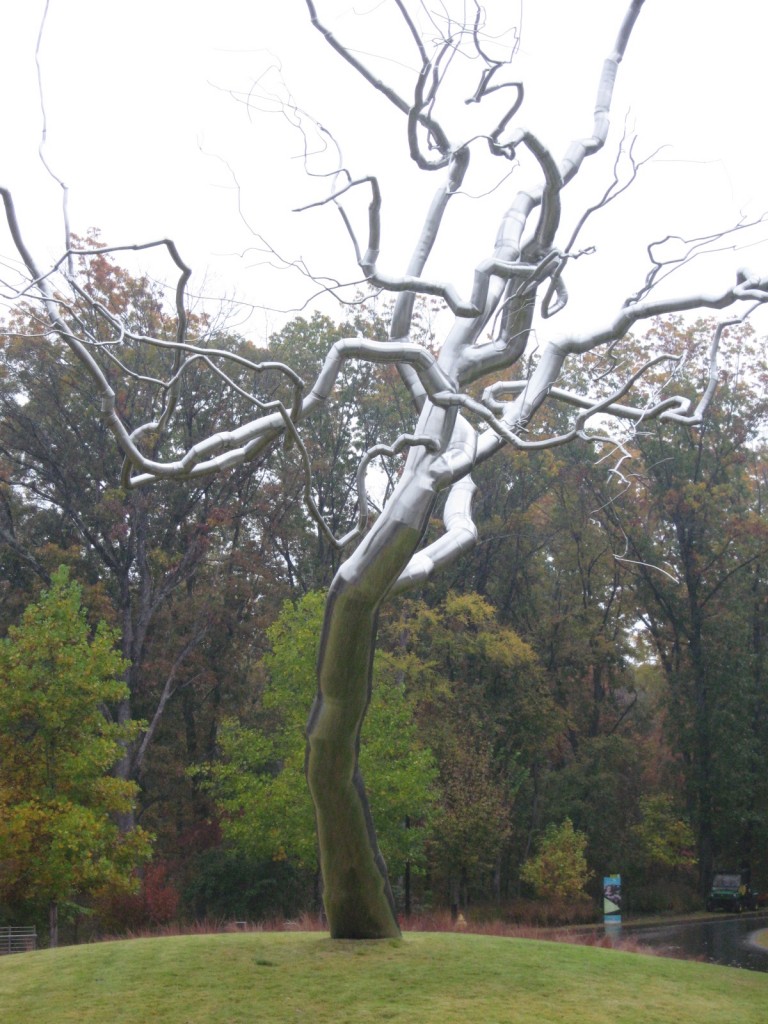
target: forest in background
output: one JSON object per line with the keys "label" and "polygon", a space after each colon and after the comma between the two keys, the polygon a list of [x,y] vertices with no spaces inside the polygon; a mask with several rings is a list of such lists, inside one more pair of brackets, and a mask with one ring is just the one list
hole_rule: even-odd
{"label": "forest in background", "polygon": [[[477,470],[483,498],[474,508],[480,543],[415,597],[391,600],[382,611],[373,700],[360,757],[400,910],[449,907],[503,914],[528,913],[535,898],[564,916],[593,913],[603,874],[621,872],[631,911],[698,906],[714,869],[750,867],[754,885],[768,889],[768,690],[766,656],[768,534],[763,513],[766,404],[765,342],[737,325],[725,342],[720,385],[706,422],[700,429],[640,422],[614,444],[576,443],[539,452],[506,451]],[[249,920],[298,914],[319,908],[313,815],[303,780],[303,725],[312,700],[322,598],[340,559],[306,515],[302,461],[290,446],[214,478],[127,492],[120,488],[121,457],[69,352],[40,328],[34,310],[21,305],[4,328],[0,427],[0,626],[5,635],[50,586],[60,565],[79,583],[90,629],[105,621],[123,658],[122,690],[100,705],[106,720],[124,727],[112,776],[135,787],[136,805],[119,813],[121,831],[152,835],[152,858],[138,869],[136,893],[113,886],[73,888],[68,915],[89,910],[88,926],[114,931],[183,917]],[[394,368],[347,363],[329,409],[306,425],[314,499],[337,536],[356,518],[356,465],[376,439],[397,436],[409,410]],[[195,328],[207,345],[285,361],[311,380],[334,339],[355,335],[386,338],[385,318],[362,307],[292,320],[264,344],[233,336],[198,317]],[[711,322],[657,321],[621,349],[631,365],[660,350],[685,357],[674,371],[663,365],[637,385],[635,404],[663,392],[701,394]],[[174,337],[160,290],[102,256],[81,261],[88,291],[117,317],[129,315],[138,333]],[[176,426],[181,451],[238,415],[239,395],[207,375],[202,364],[184,378]],[[24,923],[44,911],[29,883],[35,865],[20,865],[0,830],[0,923]],[[563,852],[570,834],[580,838],[587,869],[578,880],[593,902],[556,891],[556,858],[537,875],[530,867],[554,836]],[[611,390],[626,374],[625,363],[586,361],[566,387]],[[12,750],[36,731],[27,718],[24,733],[0,735],[0,801],[12,806]],[[117,395],[127,424],[152,420],[151,398],[138,387]],[[124,345],[120,357],[146,378],[160,377],[158,350]],[[267,372],[257,383],[266,401],[285,385]],[[383,464],[377,479],[382,494],[395,483],[397,464]],[[432,309],[423,305],[419,324],[428,342]],[[79,312],[98,333],[98,309],[90,305]],[[6,675],[3,701],[14,696]]]}

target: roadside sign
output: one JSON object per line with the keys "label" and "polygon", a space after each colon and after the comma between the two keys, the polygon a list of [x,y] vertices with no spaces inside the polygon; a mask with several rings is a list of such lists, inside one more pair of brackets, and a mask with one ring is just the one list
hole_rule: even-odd
{"label": "roadside sign", "polygon": [[621,877],[619,874],[604,876],[603,895],[604,923],[621,923]]}

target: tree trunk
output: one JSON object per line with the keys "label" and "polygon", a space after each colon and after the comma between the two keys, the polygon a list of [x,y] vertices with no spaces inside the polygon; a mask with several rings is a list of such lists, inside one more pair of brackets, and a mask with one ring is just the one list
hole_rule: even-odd
{"label": "tree trunk", "polygon": [[400,932],[385,863],[380,852],[358,761],[360,732],[370,698],[371,676],[379,605],[408,562],[420,540],[436,495],[429,479],[406,469],[395,499],[351,557],[340,568],[329,590],[318,662],[318,693],[307,725],[307,778],[315,809],[326,913],[332,938],[361,939],[400,937]]}
{"label": "tree trunk", "polygon": [[[409,858],[405,863],[404,880],[404,912],[406,919],[410,918],[412,911],[411,886],[411,863]],[[406,829],[410,829],[410,817],[406,816],[404,825]]]}
{"label": "tree trunk", "polygon": [[49,904],[49,948],[57,948],[58,944],[58,901],[52,900]]}

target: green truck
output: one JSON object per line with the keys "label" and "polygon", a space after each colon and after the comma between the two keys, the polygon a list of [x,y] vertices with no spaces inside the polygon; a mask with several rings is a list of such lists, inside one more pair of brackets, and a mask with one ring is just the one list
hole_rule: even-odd
{"label": "green truck", "polygon": [[707,911],[711,912],[721,910],[739,913],[744,910],[755,910],[758,904],[757,896],[740,872],[722,872],[714,875],[706,906]]}

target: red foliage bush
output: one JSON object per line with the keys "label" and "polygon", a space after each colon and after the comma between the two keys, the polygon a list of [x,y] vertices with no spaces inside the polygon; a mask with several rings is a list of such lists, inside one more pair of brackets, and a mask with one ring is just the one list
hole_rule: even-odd
{"label": "red foliage bush", "polygon": [[168,866],[160,862],[148,865],[143,872],[139,891],[133,894],[110,894],[100,900],[94,909],[101,931],[123,934],[141,929],[167,925],[176,918],[180,900],[179,894],[175,887],[168,879]]}

